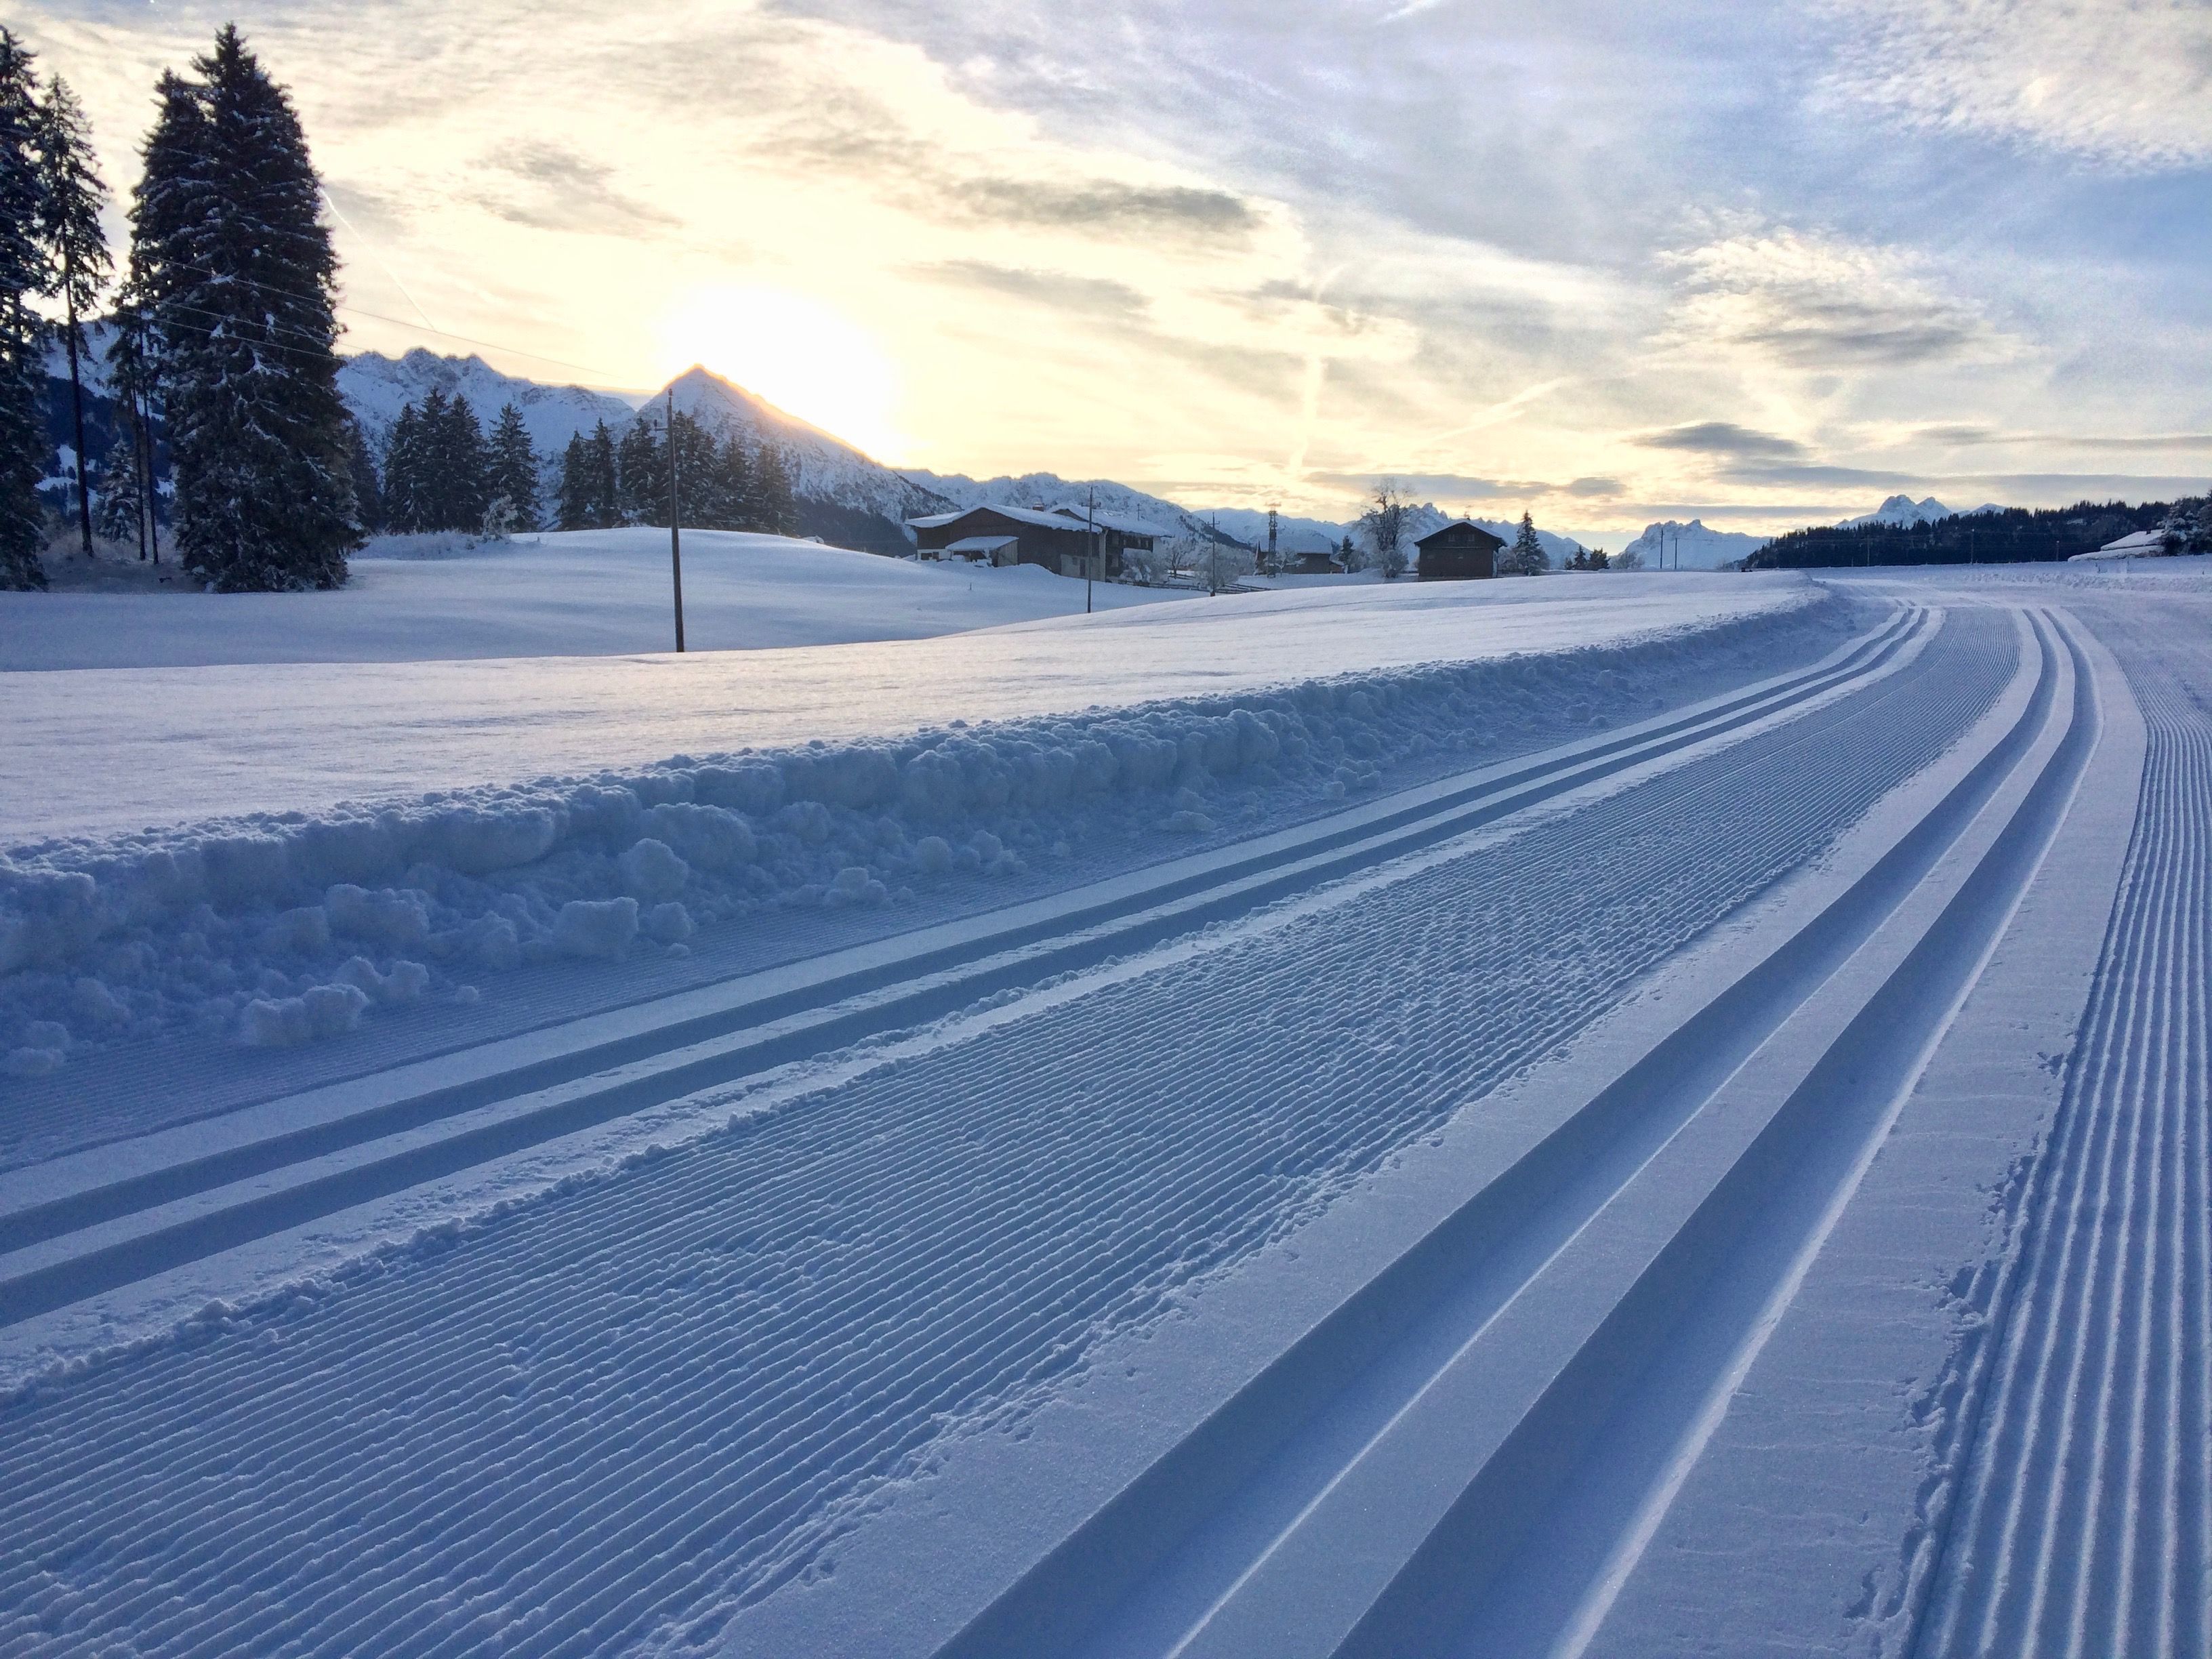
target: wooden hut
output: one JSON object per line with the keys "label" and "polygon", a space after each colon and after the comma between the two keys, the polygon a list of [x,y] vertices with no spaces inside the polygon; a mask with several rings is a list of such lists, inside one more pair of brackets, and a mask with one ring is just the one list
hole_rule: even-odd
{"label": "wooden hut", "polygon": [[1415,541],[1419,580],[1487,579],[1496,576],[1496,555],[1507,545],[1503,539],[1468,520],[1459,519]]}
{"label": "wooden hut", "polygon": [[1120,575],[1124,547],[1151,545],[1149,537],[1140,537],[1119,521],[1109,523],[1103,514],[1093,526],[1061,513],[1008,507],[980,506],[956,512],[907,520],[921,556],[986,558],[994,565],[1033,564],[1073,578],[1084,576],[1085,556],[1101,557],[1094,574],[1107,580]]}

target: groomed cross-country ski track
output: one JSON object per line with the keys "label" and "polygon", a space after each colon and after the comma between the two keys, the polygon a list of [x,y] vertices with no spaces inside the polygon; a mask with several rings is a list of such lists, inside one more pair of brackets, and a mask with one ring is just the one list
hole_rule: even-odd
{"label": "groomed cross-country ski track", "polygon": [[0,1334],[28,1357],[0,1407],[0,1655],[603,1654],[1062,1656],[2203,1655],[2212,1597],[2212,594],[2027,572],[1846,580],[1856,623],[1843,646],[1714,696],[1166,861],[404,1063],[0,1170]]}

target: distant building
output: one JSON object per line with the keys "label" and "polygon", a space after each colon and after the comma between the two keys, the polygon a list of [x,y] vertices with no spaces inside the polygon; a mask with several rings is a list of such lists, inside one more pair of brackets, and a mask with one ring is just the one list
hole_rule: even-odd
{"label": "distant building", "polygon": [[999,565],[1034,564],[1069,577],[1083,577],[1086,556],[1103,556],[1096,574],[1107,580],[1120,576],[1125,550],[1149,550],[1162,532],[1147,524],[1099,514],[1087,525],[1082,507],[1064,507],[1049,512],[1022,507],[981,506],[908,520],[921,556],[927,558],[965,557]]}
{"label": "distant building", "polygon": [[1503,539],[1468,520],[1461,518],[1416,541],[1419,580],[1487,579],[1496,576],[1496,555],[1506,546]]}
{"label": "distant building", "polygon": [[1278,530],[1275,553],[1271,568],[1276,574],[1321,575],[1343,573],[1347,564],[1343,552],[1335,541],[1316,530],[1299,526],[1281,526]]}

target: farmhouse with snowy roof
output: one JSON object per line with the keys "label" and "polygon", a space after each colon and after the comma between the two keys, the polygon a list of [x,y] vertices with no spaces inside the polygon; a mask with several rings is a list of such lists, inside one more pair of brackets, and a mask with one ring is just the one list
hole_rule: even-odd
{"label": "farmhouse with snowy roof", "polygon": [[1099,513],[1087,521],[1084,507],[1066,506],[1048,511],[1012,507],[981,506],[907,520],[921,556],[927,558],[963,557],[998,565],[1034,564],[1072,578],[1084,576],[1085,556],[1103,556],[1103,567],[1094,574],[1110,579],[1120,575],[1124,551],[1149,550],[1164,532],[1144,521]]}
{"label": "farmhouse with snowy roof", "polygon": [[1487,579],[1496,576],[1496,556],[1506,545],[1500,538],[1463,517],[1445,525],[1415,542],[1419,580]]}

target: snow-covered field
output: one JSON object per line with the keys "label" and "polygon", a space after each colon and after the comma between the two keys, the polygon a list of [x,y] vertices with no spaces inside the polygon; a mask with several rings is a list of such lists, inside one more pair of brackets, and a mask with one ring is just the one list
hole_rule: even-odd
{"label": "snow-covered field", "polygon": [[[380,538],[354,560],[352,580],[338,592],[275,595],[0,593],[0,670],[116,668],[610,655],[670,651],[673,630],[669,537],[665,530],[554,532],[470,546],[463,537]],[[682,537],[687,647],[697,652],[910,639],[1084,612],[1084,586],[1034,567],[994,568],[904,561],[777,537],[691,529]],[[1099,583],[1093,601],[1103,611],[1184,595]]]}
{"label": "snow-covered field", "polygon": [[0,1036],[22,1060],[0,1086],[0,1651],[1276,1656],[2204,1653],[2212,1577],[2208,1032],[2212,1032],[2212,584],[2181,565],[2148,574],[2022,569],[1337,586],[1166,605],[902,642],[667,656],[102,669],[13,675],[0,770]]}

